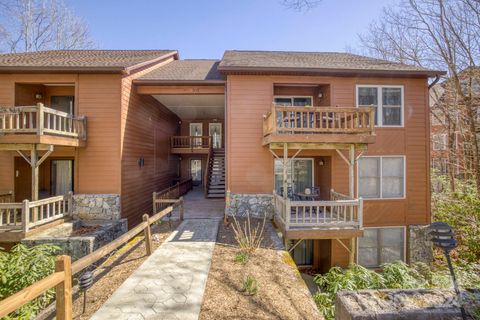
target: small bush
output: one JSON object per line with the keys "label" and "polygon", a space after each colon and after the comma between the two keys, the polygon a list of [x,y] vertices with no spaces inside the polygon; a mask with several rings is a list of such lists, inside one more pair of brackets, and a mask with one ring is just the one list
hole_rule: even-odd
{"label": "small bush", "polygon": [[258,291],[258,285],[257,281],[254,276],[248,274],[243,283],[242,291],[247,293],[249,295],[255,295]]}
{"label": "small bush", "polygon": [[262,225],[258,224],[253,228],[251,221],[249,212],[247,212],[247,219],[243,225],[233,216],[234,222],[232,226],[235,236],[235,240],[236,240],[241,250],[242,251],[250,254],[254,252],[259,248],[261,243],[263,239],[263,234],[265,226],[266,221],[266,217],[264,217]]}
{"label": "small bush", "polygon": [[249,258],[249,254],[245,252],[241,251],[237,253],[236,252],[234,260],[236,263],[245,264],[248,262]]}
{"label": "small bush", "polygon": [[[50,245],[40,245],[29,247],[22,244],[18,244],[12,248],[11,253],[0,248],[0,300],[5,298],[40,280],[53,273],[55,268],[56,254],[59,250],[58,247]],[[37,298],[26,304],[11,314],[5,319],[28,319],[32,318],[41,310],[54,300],[55,293],[55,289],[50,289]]]}

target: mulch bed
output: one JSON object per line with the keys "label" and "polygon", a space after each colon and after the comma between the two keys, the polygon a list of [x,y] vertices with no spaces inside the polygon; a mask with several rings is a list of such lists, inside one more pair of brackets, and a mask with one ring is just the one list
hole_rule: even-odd
{"label": "mulch bed", "polygon": [[[252,254],[247,262],[243,264],[234,261],[235,254],[240,251],[234,236],[232,226],[221,224],[217,238],[203,302],[199,319],[203,320],[234,319],[323,319],[316,307],[309,291],[289,254],[284,251],[278,249],[278,243],[273,240],[277,237],[270,223],[266,228],[261,247]],[[248,295],[242,291],[243,282],[247,275],[253,276],[258,281],[258,292],[254,295]],[[257,220],[251,220],[253,225],[262,222]]]}
{"label": "mulch bed", "polygon": [[[147,258],[146,254],[145,243],[142,236],[137,236],[120,249],[113,255],[106,260],[95,272],[95,282],[91,288],[87,290],[87,302],[85,314],[83,312],[83,293],[77,294],[73,303],[73,311],[74,319],[89,319],[123,283]],[[157,249],[171,233],[181,223],[177,221],[172,221],[170,230],[169,223],[156,224],[152,226],[152,234],[153,250]]]}

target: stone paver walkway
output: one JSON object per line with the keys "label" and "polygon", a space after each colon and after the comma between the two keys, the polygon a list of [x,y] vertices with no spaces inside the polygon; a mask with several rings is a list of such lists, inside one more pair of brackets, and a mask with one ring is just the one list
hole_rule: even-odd
{"label": "stone paver walkway", "polygon": [[115,292],[99,310],[90,318],[96,320],[113,319],[117,320],[156,319],[181,320],[198,319],[211,262],[212,255],[218,230],[219,219],[191,219],[183,222],[177,229]]}

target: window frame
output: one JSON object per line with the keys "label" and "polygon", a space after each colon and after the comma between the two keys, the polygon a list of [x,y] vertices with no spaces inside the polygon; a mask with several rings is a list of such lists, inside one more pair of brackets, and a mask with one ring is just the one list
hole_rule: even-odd
{"label": "window frame", "polygon": [[[442,151],[447,150],[447,134],[445,133],[438,133],[432,135],[432,149],[435,151]],[[441,136],[443,141],[441,148],[435,147],[435,137],[437,136]]]}
{"label": "window frame", "polygon": [[[407,227],[405,226],[400,226],[396,225],[398,226],[389,226],[369,227],[364,227],[364,229],[393,229],[397,228],[399,229],[403,229],[403,251],[402,249],[403,257],[403,262],[407,263],[406,262],[407,240]],[[359,237],[356,244],[356,251],[357,255],[356,260],[358,264],[358,257],[360,246],[360,237]],[[371,267],[366,267],[364,268],[371,269],[376,269],[380,268],[380,264],[379,266]]]}
{"label": "window frame", "polygon": [[[312,157],[296,157],[292,159],[291,157],[288,157],[288,162],[290,163],[290,167],[293,170],[293,162],[299,160],[307,160],[311,161],[312,165],[312,183],[314,186],[315,182],[315,159]],[[276,176],[275,169],[275,161],[283,161],[283,158],[274,158],[273,161],[273,189],[276,193],[275,176]],[[287,170],[287,178],[288,176],[288,168]],[[291,174],[293,174],[292,170]]]}
{"label": "window frame", "polygon": [[[404,98],[405,97],[404,90],[404,85],[386,85],[364,84],[356,84],[355,95],[356,108],[360,108],[359,99],[359,88],[364,87],[373,88],[377,89],[377,110],[376,119],[377,123],[374,127],[393,128],[404,128],[405,117],[404,112],[405,106],[404,108],[405,103]],[[397,88],[401,89],[401,103],[400,107],[401,125],[383,125],[383,95],[382,88]]]}
{"label": "window frame", "polygon": [[[406,174],[406,155],[368,155],[362,156],[357,160],[364,158],[380,158],[380,166],[379,170],[380,174],[379,180],[380,184],[380,197],[371,198],[367,197],[368,198],[362,197],[363,200],[402,200],[406,199],[406,187],[407,183]],[[403,197],[382,197],[383,193],[383,158],[403,158]],[[356,186],[357,194],[360,198],[359,181],[359,165],[357,161],[356,180]]]}
{"label": "window frame", "polygon": [[287,107],[300,107],[294,105],[294,98],[310,98],[311,102],[311,105],[309,106],[303,106],[306,107],[313,107],[314,103],[314,101],[313,96],[294,95],[274,95],[273,98],[273,104],[278,105],[275,101],[276,98],[283,98],[285,99],[290,97],[292,105],[290,106],[284,106]]}

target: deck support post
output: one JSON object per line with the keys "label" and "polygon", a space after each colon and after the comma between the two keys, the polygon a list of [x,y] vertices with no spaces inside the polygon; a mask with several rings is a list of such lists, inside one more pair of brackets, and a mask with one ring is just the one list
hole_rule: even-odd
{"label": "deck support post", "polygon": [[349,196],[353,199],[355,198],[354,189],[354,176],[355,156],[355,145],[353,144],[351,144],[349,150]]}
{"label": "deck support post", "polygon": [[349,259],[349,264],[351,264],[356,263],[355,256],[356,242],[356,238],[354,237],[352,237],[350,242]]}
{"label": "deck support post", "polygon": [[283,146],[283,197],[285,200],[288,198],[288,194],[287,187],[288,189],[287,182],[287,172],[288,152],[288,148],[287,143],[284,143]]}
{"label": "deck support post", "polygon": [[34,145],[31,151],[30,158],[30,164],[32,172],[32,179],[31,192],[32,190],[31,200],[34,201],[38,200],[39,193],[38,190],[39,190],[38,183],[39,183],[38,179],[39,169],[37,164],[38,160],[38,152],[36,146],[37,145]]}

